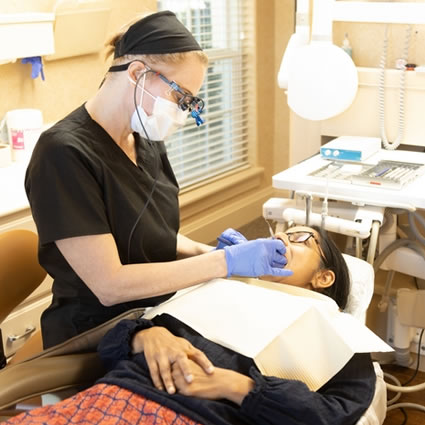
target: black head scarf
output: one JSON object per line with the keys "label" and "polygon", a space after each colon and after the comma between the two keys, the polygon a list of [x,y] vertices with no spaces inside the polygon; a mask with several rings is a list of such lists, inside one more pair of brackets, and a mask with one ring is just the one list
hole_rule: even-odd
{"label": "black head scarf", "polygon": [[115,47],[114,59],[127,55],[148,54],[160,54],[202,50],[198,43],[188,29],[179,21],[174,13],[170,11],[162,11],[150,15],[138,21],[129,27],[127,31],[117,43]]}

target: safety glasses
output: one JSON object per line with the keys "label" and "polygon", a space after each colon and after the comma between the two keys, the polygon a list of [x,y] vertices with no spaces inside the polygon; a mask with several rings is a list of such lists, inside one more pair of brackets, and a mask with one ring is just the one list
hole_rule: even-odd
{"label": "safety glasses", "polygon": [[289,241],[293,243],[306,243],[311,237],[316,241],[314,233],[309,231],[296,231],[294,232],[285,232],[285,233],[288,237]]}
{"label": "safety glasses", "polygon": [[311,238],[315,241],[318,251],[320,257],[323,264],[327,264],[326,258],[325,258],[321,247],[314,233],[309,231],[297,231],[291,232],[289,231],[284,233],[287,235],[288,239],[291,243],[303,243],[307,245],[307,241]]}

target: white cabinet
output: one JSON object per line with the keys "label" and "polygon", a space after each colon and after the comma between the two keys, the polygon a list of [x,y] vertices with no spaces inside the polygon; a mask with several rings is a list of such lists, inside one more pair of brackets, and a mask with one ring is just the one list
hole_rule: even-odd
{"label": "white cabinet", "polygon": [[[30,335],[20,338],[13,342],[9,340],[9,336],[18,336],[24,334],[28,328],[40,329],[40,316],[43,310],[50,304],[51,298],[51,292],[52,278],[47,276],[43,283],[6,318],[4,322],[0,324],[2,331],[4,351],[7,357],[11,355],[28,339]],[[36,232],[36,227],[31,215],[30,211],[28,208],[18,212],[0,217],[0,233],[11,230],[18,229],[26,229]],[[7,293],[0,295],[7,296]]]}
{"label": "white cabinet", "polygon": [[0,63],[6,63],[10,61],[14,61],[18,58],[41,56],[54,53],[54,44],[53,31],[54,13],[22,13],[18,14],[0,14],[0,39],[8,42],[2,42],[0,48]]}

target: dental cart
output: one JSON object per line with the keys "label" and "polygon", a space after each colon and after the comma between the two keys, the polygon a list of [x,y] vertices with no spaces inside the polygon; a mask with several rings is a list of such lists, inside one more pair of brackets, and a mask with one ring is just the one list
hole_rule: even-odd
{"label": "dental cart", "polygon": [[[386,207],[414,211],[418,209],[425,209],[425,153],[398,150],[392,151],[380,150],[364,162],[346,162],[326,159],[319,154],[305,160],[273,176],[273,188],[293,191],[292,199],[271,198],[263,206],[264,219],[276,221],[276,231],[284,230],[288,223],[303,224],[323,226],[327,230],[355,237],[357,241],[370,237],[370,241],[366,261],[373,263],[380,228]],[[327,211],[323,211],[323,200],[328,200]],[[361,251],[357,248],[356,256],[361,257]]]}

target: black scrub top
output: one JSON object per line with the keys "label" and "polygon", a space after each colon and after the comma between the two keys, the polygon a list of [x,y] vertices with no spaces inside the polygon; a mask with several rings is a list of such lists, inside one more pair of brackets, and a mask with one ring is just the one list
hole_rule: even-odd
{"label": "black scrub top", "polygon": [[[178,185],[167,157],[164,142],[154,142],[150,144],[136,133],[137,167],[126,155],[103,128],[93,121],[83,105],[41,135],[34,150],[25,176],[25,187],[39,236],[39,262],[54,280],[52,289],[53,295],[52,304],[42,313],[41,322],[44,348],[51,347],[100,324],[132,308],[155,305],[169,298],[172,294],[123,303],[108,307],[103,306],[95,295],[76,274],[59,251],[54,241],[79,236],[112,233],[116,243],[122,264],[172,261],[176,259],[177,236],[179,225]],[[138,218],[146,204],[157,177],[157,181],[152,197],[139,222]],[[128,250],[130,235],[133,230],[129,254]]]}

